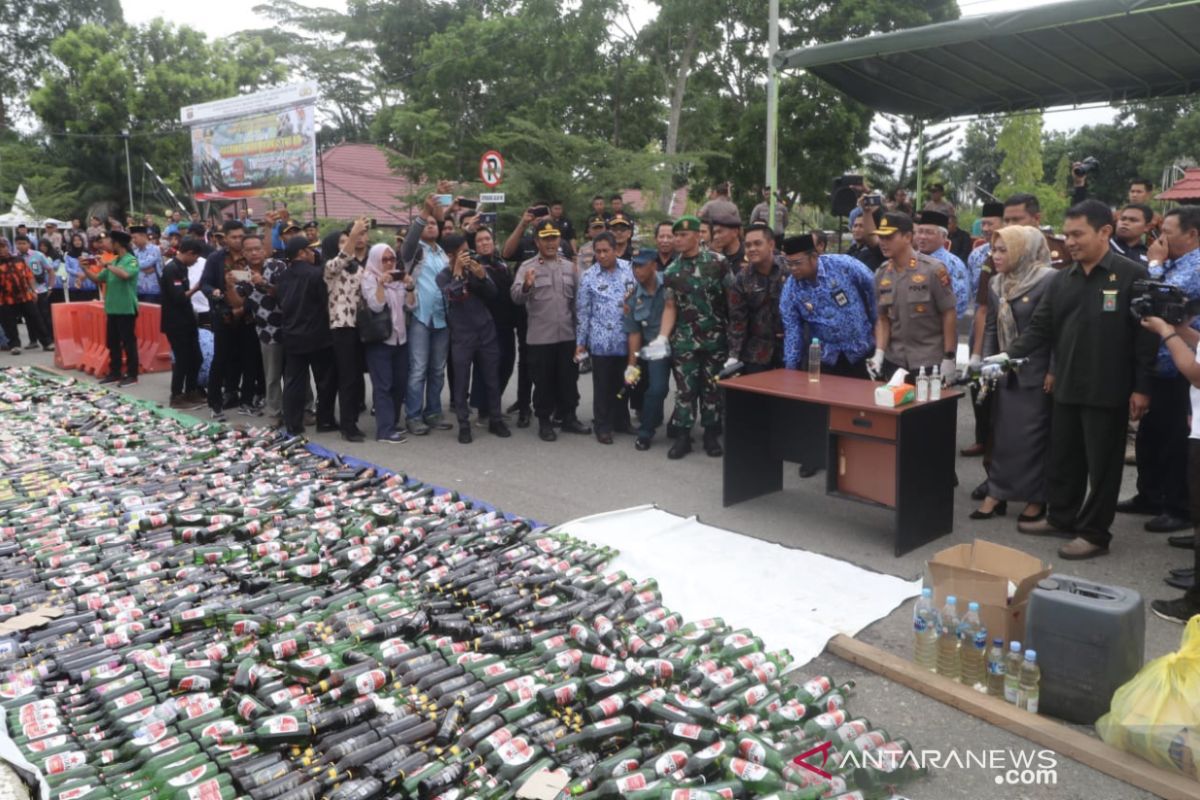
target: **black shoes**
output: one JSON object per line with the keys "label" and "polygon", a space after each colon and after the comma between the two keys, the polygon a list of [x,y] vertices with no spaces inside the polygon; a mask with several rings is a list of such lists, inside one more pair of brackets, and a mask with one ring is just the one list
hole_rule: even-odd
{"label": "black shoes", "polygon": [[136,376],[127,376],[119,381],[119,386],[124,387],[138,385],[139,381]]}
{"label": "black shoes", "polygon": [[[1007,501],[1000,501],[994,506],[992,511],[987,512],[977,509],[971,512],[969,518],[973,520],[985,520],[990,519],[996,516],[1006,516],[1007,510]],[[1035,519],[1028,519],[1027,522],[1037,521]]]}
{"label": "black shoes", "polygon": [[539,420],[539,429],[538,433],[539,437],[542,441],[551,442],[556,441],[557,435],[551,422],[548,420]]}
{"label": "black shoes", "polygon": [[611,433],[596,433],[596,438],[599,443],[607,445],[613,445],[613,437]]}
{"label": "black shoes", "polygon": [[583,424],[576,418],[570,418],[563,421],[561,428],[564,433],[571,433],[587,435],[592,433],[592,428]]}
{"label": "black shoes", "polygon": [[705,428],[703,439],[703,446],[707,455],[711,457],[721,457],[723,454],[723,449],[720,441],[718,429],[714,427]]}
{"label": "black shoes", "polygon": [[122,376],[118,375],[109,375],[97,381],[100,385],[104,385],[109,384],[118,383],[122,381]]}
{"label": "black shoes", "polygon": [[1195,535],[1188,535],[1172,536],[1168,537],[1168,544],[1172,547],[1195,550]]}
{"label": "black shoes", "polygon": [[813,477],[819,471],[817,468],[808,466],[802,463],[799,467],[799,476],[805,479]]}
{"label": "black shoes", "polygon": [[1154,614],[1164,620],[1181,624],[1187,624],[1193,616],[1200,614],[1200,606],[1185,597],[1170,601],[1156,600],[1151,603],[1151,609]]}
{"label": "black shoes", "polygon": [[322,433],[331,432],[339,430],[339,426],[335,424],[327,424],[317,423],[316,429],[318,433]]}
{"label": "black shoes", "polygon": [[489,432],[501,438],[508,438],[512,435],[510,430],[502,419],[492,419],[488,425]]}
{"label": "black shoes", "polygon": [[651,440],[647,438],[638,437],[635,442],[635,449],[639,451],[646,451],[650,449],[651,445]]}
{"label": "black shoes", "polygon": [[361,431],[355,430],[350,432],[343,432],[342,435],[343,440],[350,442],[361,442],[365,441],[365,436]]}
{"label": "black shoes", "polygon": [[531,414],[529,410],[521,410],[518,412],[517,427],[520,428],[528,428],[531,423]]}
{"label": "black shoes", "polygon": [[690,435],[680,433],[675,439],[673,444],[668,453],[668,458],[674,460],[681,459],[692,451],[692,443]]}
{"label": "black shoes", "polygon": [[472,443],[473,439],[469,423],[468,424],[460,426],[458,434],[458,442],[462,444],[468,444]]}
{"label": "black shoes", "polygon": [[1144,501],[1140,495],[1134,495],[1134,496],[1117,504],[1116,509],[1117,513],[1148,515],[1152,516],[1158,514],[1158,511],[1148,503]]}
{"label": "black shoes", "polygon": [[1157,516],[1145,523],[1144,528],[1147,532],[1158,533],[1172,533],[1192,528],[1192,522],[1187,519],[1178,517],[1168,512]]}

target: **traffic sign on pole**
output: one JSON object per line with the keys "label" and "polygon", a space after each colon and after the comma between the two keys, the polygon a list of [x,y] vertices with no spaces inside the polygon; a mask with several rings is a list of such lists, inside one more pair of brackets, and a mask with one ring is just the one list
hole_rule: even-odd
{"label": "traffic sign on pole", "polygon": [[489,204],[504,204],[506,199],[505,193],[501,192],[494,193],[480,193],[479,202]]}
{"label": "traffic sign on pole", "polygon": [[500,184],[502,180],[504,167],[504,159],[498,151],[490,150],[483,154],[480,161],[480,175],[482,182],[490,188],[494,188]]}

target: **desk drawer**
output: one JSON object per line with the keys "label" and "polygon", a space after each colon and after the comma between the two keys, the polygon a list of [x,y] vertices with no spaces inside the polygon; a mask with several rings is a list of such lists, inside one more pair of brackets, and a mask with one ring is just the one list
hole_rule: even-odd
{"label": "desk drawer", "polygon": [[829,427],[831,431],[863,435],[893,441],[897,438],[897,416],[893,415],[836,407],[831,407],[829,411]]}

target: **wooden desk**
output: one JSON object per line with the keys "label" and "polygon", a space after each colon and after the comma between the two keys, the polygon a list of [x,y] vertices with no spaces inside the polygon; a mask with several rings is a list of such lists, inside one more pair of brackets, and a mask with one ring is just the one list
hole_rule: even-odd
{"label": "wooden desk", "polygon": [[952,531],[955,478],[956,413],[961,391],[944,388],[940,401],[912,403],[897,409],[875,406],[873,381],[824,375],[819,382],[810,382],[806,371],[777,370],[721,381],[725,405],[725,438],[723,504],[728,506],[782,489],[784,461],[825,469],[827,494],[895,510],[894,553],[898,556]]}

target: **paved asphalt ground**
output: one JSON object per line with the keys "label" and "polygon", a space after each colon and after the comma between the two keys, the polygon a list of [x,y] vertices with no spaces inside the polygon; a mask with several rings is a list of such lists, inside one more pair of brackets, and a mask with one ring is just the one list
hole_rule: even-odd
{"label": "paved asphalt ground", "polygon": [[[1019,548],[1055,564],[1063,573],[1091,581],[1134,588],[1146,598],[1146,660],[1177,650],[1183,628],[1150,615],[1148,600],[1179,595],[1161,582],[1169,567],[1185,566],[1192,553],[1167,547],[1164,536],[1142,531],[1143,518],[1117,517],[1111,554],[1092,561],[1060,564],[1054,553],[1061,540],[1024,536],[1015,531],[1017,508],[1010,508],[1008,517],[979,522],[967,519],[974,505],[968,493],[983,477],[981,460],[959,458],[954,532],[901,558],[893,557],[887,512],[823,496],[823,475],[803,481],[789,464],[783,492],[727,509],[721,506],[721,462],[698,451],[679,462],[666,459],[668,443],[659,436],[650,452],[636,452],[631,436],[618,436],[613,446],[600,445],[592,436],[562,435],[556,443],[542,443],[533,428],[517,430],[513,416],[513,438],[502,441],[477,426],[473,445],[458,444],[455,431],[435,432],[395,446],[373,442],[373,420],[365,416],[359,421],[369,440],[359,444],[344,442],[338,434],[308,434],[316,443],[458,491],[549,525],[582,516],[647,503],[743,534],[844,559],[863,567],[911,579],[921,575],[927,559],[941,548],[979,538]],[[801,674],[823,673],[858,682],[850,710],[911,741],[915,748],[978,753],[987,750],[1034,754],[1040,747],[825,653]],[[1133,800],[1154,796],[1059,756],[1055,785],[998,785],[999,772],[978,768],[942,770],[912,787],[911,798],[935,800]],[[911,601],[863,631],[857,638],[907,658],[911,656]],[[169,391],[169,373],[144,375],[130,394],[166,403]],[[971,443],[973,418],[967,397],[959,405],[959,447]],[[17,357],[1,354],[4,363],[53,366],[52,354],[28,351]],[[591,378],[581,376],[580,419],[591,418]],[[1133,488],[1134,469],[1127,469],[1124,496]],[[804,580],[803,575],[780,575],[779,580]],[[252,421],[232,413],[231,424]],[[504,404],[513,402],[514,386]],[[207,420],[207,409],[196,413]]]}

